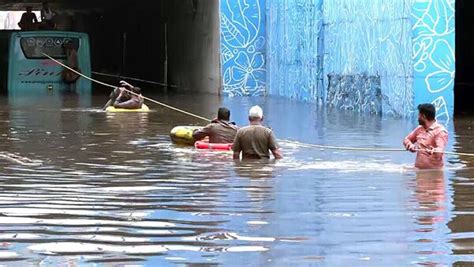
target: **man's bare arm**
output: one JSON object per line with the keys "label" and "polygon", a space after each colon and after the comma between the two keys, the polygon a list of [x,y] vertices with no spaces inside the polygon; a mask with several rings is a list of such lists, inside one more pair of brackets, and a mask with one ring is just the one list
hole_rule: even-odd
{"label": "man's bare arm", "polygon": [[275,159],[282,159],[283,157],[281,150],[281,149],[278,148],[278,149],[271,150],[272,154],[274,155]]}
{"label": "man's bare arm", "polygon": [[239,160],[240,158],[240,152],[234,152],[233,155],[233,159],[235,160]]}

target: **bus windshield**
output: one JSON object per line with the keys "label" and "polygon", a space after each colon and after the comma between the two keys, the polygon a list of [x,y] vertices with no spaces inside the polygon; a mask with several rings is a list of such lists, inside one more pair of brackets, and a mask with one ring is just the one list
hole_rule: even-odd
{"label": "bus windshield", "polygon": [[66,52],[64,46],[67,43],[71,43],[73,48],[77,51],[79,47],[79,38],[63,37],[22,37],[20,41],[21,47],[25,57],[29,59],[43,59],[48,58],[42,54],[44,53],[54,58],[66,58]]}

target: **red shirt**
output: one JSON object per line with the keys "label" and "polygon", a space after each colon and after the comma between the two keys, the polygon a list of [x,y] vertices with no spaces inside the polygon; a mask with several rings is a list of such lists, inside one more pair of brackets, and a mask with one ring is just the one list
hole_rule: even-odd
{"label": "red shirt", "polygon": [[417,149],[422,150],[417,152],[415,167],[422,169],[438,169],[443,168],[444,164],[444,153],[434,153],[432,154],[425,150],[430,150],[435,148],[438,150],[443,151],[448,141],[448,133],[444,126],[436,122],[434,122],[430,127],[426,129],[425,127],[421,126],[418,127],[405,138],[403,142],[406,148],[413,144],[417,144]]}

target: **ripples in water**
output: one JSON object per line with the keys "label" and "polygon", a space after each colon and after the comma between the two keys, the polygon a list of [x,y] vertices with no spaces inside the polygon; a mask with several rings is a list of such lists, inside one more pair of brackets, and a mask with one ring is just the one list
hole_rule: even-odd
{"label": "ripples in water", "polygon": [[[320,150],[282,141],[286,159],[277,161],[233,163],[231,153],[202,151],[170,144],[168,134],[178,117],[158,109],[147,115],[111,116],[98,110],[63,107],[59,115],[52,107],[32,112],[13,110],[9,113],[0,113],[0,123],[4,124],[4,135],[12,138],[0,145],[1,151],[13,151],[22,157],[42,164],[30,165],[0,160],[0,261],[21,265],[43,264],[47,265],[140,264],[152,266],[175,264],[213,264],[286,266],[291,265],[364,266],[446,265],[470,261],[474,245],[472,167],[469,159],[448,158],[448,168],[443,172],[416,172],[405,169],[414,159],[409,153],[374,153]],[[377,143],[387,147],[396,147],[408,129],[403,121],[382,121],[378,118],[368,118],[362,123],[350,115],[318,114],[309,106],[277,102],[263,105],[266,111],[275,106],[281,107],[273,114],[279,121],[296,114],[308,114],[309,118],[304,132],[296,128],[292,133],[269,114],[267,122],[282,136],[307,142],[349,145]],[[239,110],[239,99],[225,103],[232,109]],[[312,118],[318,125],[311,125]]]}

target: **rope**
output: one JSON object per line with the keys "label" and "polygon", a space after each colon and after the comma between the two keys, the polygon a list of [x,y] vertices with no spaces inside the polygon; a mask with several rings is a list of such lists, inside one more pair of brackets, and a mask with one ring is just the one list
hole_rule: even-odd
{"label": "rope", "polygon": [[[172,110],[182,113],[201,120],[208,122],[212,121],[211,120],[195,114],[188,112],[184,110],[180,109],[174,107],[155,100],[141,95],[131,91],[125,88],[122,89],[132,94],[143,98],[144,99]],[[41,53],[47,57],[54,62],[71,71],[77,74],[86,79],[104,86],[109,87],[115,89],[119,87],[112,85],[96,80],[85,75],[73,69],[59,61],[53,58],[45,53]]]}
{"label": "rope", "polygon": [[37,166],[42,165],[42,162],[38,160],[34,160],[24,157],[19,156],[12,153],[4,152],[0,152],[0,158],[20,165],[29,166]]}
{"label": "rope", "polygon": [[301,143],[297,141],[287,140],[283,140],[281,139],[277,141],[280,141],[290,143],[303,146],[308,147],[323,149],[337,150],[358,151],[367,151],[388,152],[404,152],[408,151],[404,149],[390,148],[380,148],[372,147],[374,148],[362,147],[355,147],[335,146],[329,146],[313,144],[305,143]]}
{"label": "rope", "polygon": [[443,152],[439,152],[442,153],[449,155],[454,155],[461,156],[474,157],[474,153],[470,153],[454,152],[445,151]]}
{"label": "rope", "polygon": [[[278,141],[280,141],[308,147],[323,149],[337,150],[354,151],[362,151],[385,152],[404,152],[408,151],[406,149],[390,148],[381,148],[371,147],[373,148],[365,147],[357,147],[335,146],[329,146],[313,144],[305,143],[301,143],[297,141],[279,139]],[[443,153],[449,155],[466,156],[470,157],[474,157],[474,153],[469,153],[453,152],[445,151],[439,152],[435,151],[434,153]],[[429,152],[428,150],[418,149],[414,150],[416,151],[423,152]]]}
{"label": "rope", "polygon": [[[357,147],[333,146],[320,145],[305,143],[301,143],[296,141],[286,140],[281,140],[281,139],[277,141],[281,141],[314,148],[335,150],[358,151],[386,152],[405,152],[408,150],[395,148]],[[147,97],[141,95],[133,92],[125,88],[122,88],[126,91],[132,94],[143,98],[144,99],[167,108],[190,116],[207,122],[211,121],[210,119],[197,115],[175,107],[168,105]],[[119,87],[96,80],[85,75],[71,68],[59,61],[44,53],[42,54],[49,58],[49,59],[88,80],[114,89]],[[442,152],[434,152],[437,153],[442,153],[451,155],[474,157],[474,153],[468,153],[452,152],[444,151]],[[419,151],[424,151],[422,150],[416,150]]]}
{"label": "rope", "polygon": [[153,81],[141,79],[130,77],[116,75],[104,73],[96,72],[93,71],[92,74],[108,77],[130,80],[146,83],[158,85],[162,86],[166,86],[174,88],[178,88],[177,87],[176,85],[169,85],[164,83]]}

